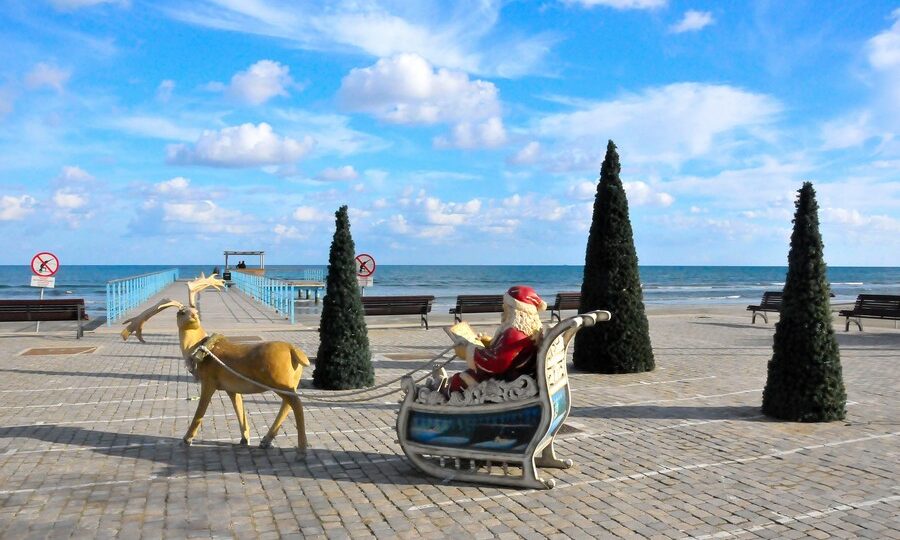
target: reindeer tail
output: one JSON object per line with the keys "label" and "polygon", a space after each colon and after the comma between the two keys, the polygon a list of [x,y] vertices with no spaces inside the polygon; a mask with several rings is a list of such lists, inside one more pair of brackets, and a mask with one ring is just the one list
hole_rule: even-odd
{"label": "reindeer tail", "polygon": [[310,364],[309,360],[306,354],[302,350],[292,345],[290,346],[291,352],[292,362],[294,369],[297,369],[300,365],[305,366],[309,366]]}

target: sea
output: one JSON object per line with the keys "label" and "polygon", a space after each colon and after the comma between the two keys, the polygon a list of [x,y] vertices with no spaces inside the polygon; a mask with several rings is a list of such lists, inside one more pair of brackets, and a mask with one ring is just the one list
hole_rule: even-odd
{"label": "sea", "polygon": [[[435,312],[444,312],[455,304],[455,296],[462,294],[500,294],[513,284],[525,284],[533,287],[550,304],[557,292],[580,290],[583,274],[583,266],[465,266],[379,265],[374,275],[374,286],[365,290],[366,295],[434,295],[436,299],[433,308]],[[640,274],[645,302],[649,305],[704,305],[757,303],[765,291],[783,289],[787,267],[735,266],[640,266]],[[105,316],[105,286],[107,281],[168,269],[175,266],[113,265],[107,266],[65,265],[58,270],[55,289],[45,289],[45,298],[83,297],[89,316]],[[828,275],[835,297],[832,302],[852,302],[859,293],[900,294],[900,267],[828,267]],[[40,290],[30,287],[31,268],[24,265],[14,266],[0,266],[0,299],[37,298]],[[306,269],[323,269],[323,266],[269,265],[266,269],[269,278],[302,279]],[[211,273],[217,265],[177,266],[183,279]]]}

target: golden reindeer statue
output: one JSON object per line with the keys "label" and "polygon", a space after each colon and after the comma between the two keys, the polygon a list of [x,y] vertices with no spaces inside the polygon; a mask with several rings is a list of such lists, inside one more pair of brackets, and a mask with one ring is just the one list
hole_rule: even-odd
{"label": "golden reindeer statue", "polygon": [[[307,442],[302,404],[296,390],[302,375],[303,366],[310,366],[308,358],[302,350],[287,342],[267,342],[252,344],[233,343],[220,334],[209,335],[202,327],[197,309],[174,300],[164,299],[140,314],[124,322],[128,326],[120,333],[125,341],[133,332],[143,344],[142,330],[144,323],[156,314],[169,307],[178,307],[176,318],[181,350],[188,370],[201,385],[198,405],[193,419],[183,439],[184,443],[190,445],[199,428],[212,396],[216,390],[224,390],[232,401],[241,429],[241,446],[249,443],[249,425],[243,405],[242,394],[262,393],[267,389],[238,377],[204,354],[202,346],[232,370],[266,387],[283,391],[281,408],[269,430],[260,443],[260,448],[268,448],[284,421],[290,408],[294,412],[298,433],[298,443],[300,454],[305,454]],[[204,288],[214,285],[212,275],[202,287],[199,283],[191,292],[192,296]]]}

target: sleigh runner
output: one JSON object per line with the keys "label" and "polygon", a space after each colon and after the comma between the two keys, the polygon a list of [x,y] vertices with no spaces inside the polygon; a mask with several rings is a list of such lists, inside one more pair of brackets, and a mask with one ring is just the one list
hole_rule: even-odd
{"label": "sleigh runner", "polygon": [[406,395],[400,409],[397,424],[399,443],[414,465],[425,473],[448,480],[468,481],[518,487],[544,489],[554,487],[556,481],[539,477],[536,467],[569,468],[573,461],[557,459],[554,449],[554,438],[568,415],[571,404],[566,365],[568,348],[576,333],[582,328],[611,319],[608,311],[594,311],[566,319],[548,330],[539,347],[536,360],[536,379],[525,374],[510,382],[489,379],[462,393],[453,393],[449,400],[426,386],[416,386],[409,376],[401,382]]}

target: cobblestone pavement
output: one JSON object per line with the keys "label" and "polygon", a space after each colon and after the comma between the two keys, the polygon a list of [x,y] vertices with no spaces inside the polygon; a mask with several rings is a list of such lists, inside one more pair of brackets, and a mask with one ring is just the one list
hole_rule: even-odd
{"label": "cobblestone pavement", "polygon": [[[48,336],[0,335],[0,536],[8,538],[137,537],[445,537],[808,538],[900,538],[900,399],[900,330],[876,329],[839,335],[849,404],[846,422],[807,424],[773,422],[758,413],[773,334],[772,325],[749,325],[745,314],[650,316],[658,368],[651,373],[620,375],[570,373],[574,405],[568,424],[577,430],[561,437],[558,454],[576,460],[574,469],[547,471],[559,481],[555,490],[533,491],[439,482],[414,470],[395,441],[396,396],[369,403],[338,406],[305,401],[310,450],[306,461],[296,460],[296,435],[291,416],[270,450],[238,446],[239,428],[226,394],[217,393],[193,447],[182,446],[181,438],[193,414],[199,388],[185,371],[173,330],[145,334],[149,343],[124,342],[114,333],[93,333],[76,342],[70,333]],[[447,345],[442,329],[370,329],[378,381],[391,380]],[[315,331],[245,325],[238,334],[296,342],[313,357],[319,340]],[[265,433],[279,406],[274,395],[258,394],[245,397],[254,443]],[[19,356],[26,348],[96,345],[96,352],[76,355]]]}

